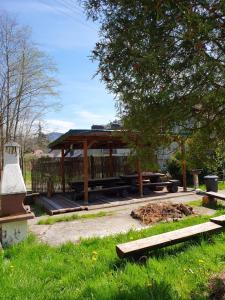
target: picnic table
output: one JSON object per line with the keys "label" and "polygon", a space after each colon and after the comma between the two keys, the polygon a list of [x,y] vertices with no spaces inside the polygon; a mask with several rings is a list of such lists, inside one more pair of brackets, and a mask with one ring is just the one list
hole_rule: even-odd
{"label": "picnic table", "polygon": [[[90,188],[89,193],[93,194],[105,192],[103,193],[114,193],[118,194],[123,197],[127,196],[127,194],[130,188],[130,185],[128,184],[119,177],[110,177],[106,178],[88,179],[88,187]],[[84,182],[82,181],[73,181],[75,182],[70,182],[69,184],[72,190],[74,190],[74,196],[73,198],[75,199],[80,196],[83,196],[84,192]]]}
{"label": "picnic table", "polygon": [[[152,182],[160,182],[162,176],[165,176],[165,174],[160,173],[146,172],[142,172],[142,176],[143,180],[150,180]],[[121,174],[120,178],[131,184],[132,184],[136,183],[138,176],[138,174],[134,173],[136,174],[122,175]]]}
{"label": "picnic table", "polygon": [[[100,186],[104,188],[105,187],[110,187],[115,185],[122,181],[120,177],[106,177],[108,178],[103,178],[89,179],[88,182],[88,186],[92,188],[96,188],[96,187]],[[83,180],[80,180],[72,182],[69,183],[72,189],[76,189],[79,190],[83,189],[84,185],[84,184]]]}
{"label": "picnic table", "polygon": [[[122,175],[118,177],[113,177],[90,179],[88,180],[89,194],[104,193],[113,193],[124,197],[127,196],[128,192],[137,192],[139,183],[138,182],[138,174],[132,174],[128,175]],[[179,181],[177,180],[162,181],[161,177],[166,176],[161,173],[143,172],[142,174],[143,182],[144,194],[148,194],[150,190],[161,190],[165,187],[167,187],[168,192],[176,193],[178,189],[178,185]],[[74,193],[73,199],[75,200],[76,198],[84,195],[84,183],[81,179],[77,181],[69,182],[69,184]]]}
{"label": "picnic table", "polygon": [[[148,193],[149,190],[161,190],[165,187],[167,187],[168,192],[172,192],[173,193],[178,191],[178,187],[179,181],[177,180],[172,180],[166,181],[162,179],[166,175],[162,173],[144,172],[142,174],[143,185],[143,189],[144,193]],[[124,180],[127,184],[131,185],[131,189],[132,191],[136,191],[139,183],[138,182],[138,174],[133,174],[129,175],[121,175],[120,178]]]}

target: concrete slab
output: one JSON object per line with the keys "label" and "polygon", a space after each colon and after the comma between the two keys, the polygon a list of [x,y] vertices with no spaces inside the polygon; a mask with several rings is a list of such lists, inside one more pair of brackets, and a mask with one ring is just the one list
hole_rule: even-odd
{"label": "concrete slab", "polygon": [[126,232],[133,228],[135,230],[144,228],[146,227],[136,220],[135,220],[128,215],[127,214],[122,216],[118,214],[119,215],[102,217],[90,219],[86,219],[69,222],[56,223],[52,225],[31,225],[30,229],[34,233],[39,237],[41,241],[45,242],[51,245],[58,245],[69,241],[77,243],[81,238],[100,237]]}

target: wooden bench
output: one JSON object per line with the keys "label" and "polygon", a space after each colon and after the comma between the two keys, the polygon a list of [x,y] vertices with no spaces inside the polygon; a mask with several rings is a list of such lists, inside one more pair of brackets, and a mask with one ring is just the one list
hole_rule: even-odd
{"label": "wooden bench", "polygon": [[[92,194],[99,194],[103,193],[104,194],[117,193],[122,197],[127,197],[129,191],[131,187],[130,185],[118,185],[111,187],[107,187],[92,189],[88,191],[89,195]],[[73,198],[74,202],[77,198],[78,197],[83,197],[84,195],[84,191],[74,191],[73,196]]]}
{"label": "wooden bench", "polygon": [[210,220],[215,223],[223,226],[225,225],[225,215],[221,215],[221,216],[211,218]]}
{"label": "wooden bench", "polygon": [[[122,181],[120,177],[107,177],[109,178],[105,178],[89,179],[88,182],[88,186],[92,188],[94,188],[98,186],[102,186],[104,188],[110,187],[114,186],[118,184],[119,185]],[[79,181],[69,182],[71,189],[79,191],[82,191],[84,187],[84,182],[81,180],[77,180]]]}
{"label": "wooden bench", "polygon": [[108,188],[94,189],[89,191],[90,194],[101,193],[108,193],[119,192],[121,196],[125,196],[125,195],[128,191],[130,189],[130,185],[120,185],[122,186],[117,185],[119,186],[107,187]]}
{"label": "wooden bench", "polygon": [[[217,220],[217,223],[213,221],[216,218],[212,218],[212,222],[208,222],[192,226],[187,227],[173,231],[138,240],[122,244],[116,245],[116,250],[119,257],[125,257],[135,255],[139,255],[147,251],[161,248],[167,246],[173,245],[188,240],[206,233],[212,233],[217,232],[223,229],[222,223],[218,224],[220,221]],[[225,219],[225,216],[222,217]]]}
{"label": "wooden bench", "polygon": [[143,187],[150,187],[148,188],[155,187],[167,187],[168,192],[175,193],[179,190],[178,189],[179,181],[177,180],[170,180],[172,181],[158,182],[153,182],[143,183]]}
{"label": "wooden bench", "polygon": [[211,192],[204,192],[204,196],[205,195],[212,198],[216,198],[222,200],[224,200],[225,202],[225,194],[224,194],[213,192],[209,191]]}

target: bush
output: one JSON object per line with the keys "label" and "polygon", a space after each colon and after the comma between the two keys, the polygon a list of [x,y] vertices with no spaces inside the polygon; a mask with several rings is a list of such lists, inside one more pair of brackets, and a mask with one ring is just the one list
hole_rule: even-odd
{"label": "bush", "polygon": [[[175,157],[173,157],[167,161],[167,170],[173,179],[177,179],[180,180],[181,184],[182,186],[183,184],[183,180],[182,171],[181,160],[180,160]],[[193,185],[193,179],[190,171],[187,165],[187,185]]]}

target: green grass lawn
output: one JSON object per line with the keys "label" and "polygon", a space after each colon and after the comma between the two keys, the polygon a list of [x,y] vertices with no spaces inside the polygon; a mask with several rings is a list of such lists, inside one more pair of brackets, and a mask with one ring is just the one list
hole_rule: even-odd
{"label": "green grass lawn", "polygon": [[218,185],[219,190],[225,190],[225,182],[219,182]]}
{"label": "green grass lawn", "polygon": [[[132,231],[128,233],[102,239],[94,238],[82,241],[76,245],[69,243],[59,247],[51,247],[39,242],[32,236],[22,243],[1,252],[0,261],[1,274],[0,279],[0,298],[5,300],[34,299],[52,300],[61,299],[67,300],[82,299],[142,299],[166,300],[183,299],[207,299],[207,283],[211,275],[225,269],[225,233],[216,234],[210,237],[169,247],[149,253],[146,263],[130,260],[123,260],[118,258],[115,251],[116,244],[137,239],[204,222],[208,220],[209,216],[195,217],[197,216],[184,219],[178,222],[170,223],[162,223],[141,231]],[[225,214],[225,209],[220,208],[216,214]]]}

